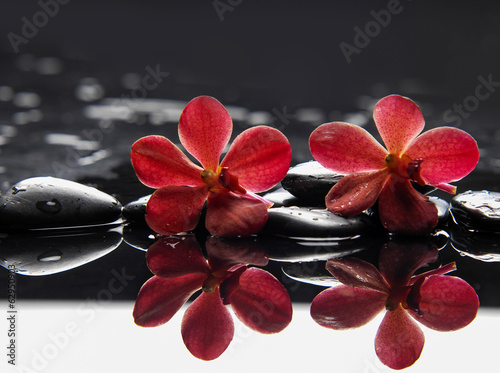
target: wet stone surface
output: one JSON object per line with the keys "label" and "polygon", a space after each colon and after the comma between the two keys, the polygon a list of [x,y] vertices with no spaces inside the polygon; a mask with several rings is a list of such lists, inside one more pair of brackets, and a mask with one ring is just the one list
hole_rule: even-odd
{"label": "wet stone surface", "polygon": [[325,209],[317,209],[293,206],[291,207],[282,207],[269,209],[269,217],[266,225],[262,233],[278,235],[289,237],[349,237],[363,234],[371,231],[374,227],[374,223],[372,218],[366,214],[362,214],[350,218],[346,218],[336,215]]}
{"label": "wet stone surface", "polygon": [[142,197],[135,201],[133,201],[125,205],[122,210],[122,214],[126,219],[135,223],[145,223],[145,219],[144,219],[146,211],[147,203],[152,195],[148,195]]}
{"label": "wet stone surface", "polygon": [[274,203],[273,207],[282,207],[299,206],[303,206],[303,201],[296,197],[282,187],[267,193],[262,197],[271,202]]}
{"label": "wet stone surface", "polygon": [[296,165],[290,169],[285,177],[282,181],[283,188],[301,200],[314,206],[324,206],[325,204],[324,200],[326,195],[334,184],[335,185],[343,176],[338,174],[323,167],[316,161],[311,161]]}
{"label": "wet stone surface", "polygon": [[0,197],[0,229],[26,229],[83,226],[107,223],[117,220],[121,214],[121,204],[111,196],[94,188],[70,181],[51,177],[35,177],[16,183],[12,188]]}
{"label": "wet stone surface", "polygon": [[435,204],[438,210],[438,225],[442,225],[446,224],[449,218],[450,214],[450,206],[449,202],[441,198],[435,196],[431,196],[430,198],[429,196],[429,201]]}
{"label": "wet stone surface", "polygon": [[459,224],[464,226],[468,229],[475,230],[493,231],[497,232],[500,231],[500,192],[482,191],[468,191],[464,193],[456,195],[451,202],[451,212],[455,221]]}
{"label": "wet stone surface", "polygon": [[451,246],[462,255],[472,257],[472,258],[486,262],[500,262],[500,233],[490,232],[472,232],[457,226],[453,226],[449,229]]}

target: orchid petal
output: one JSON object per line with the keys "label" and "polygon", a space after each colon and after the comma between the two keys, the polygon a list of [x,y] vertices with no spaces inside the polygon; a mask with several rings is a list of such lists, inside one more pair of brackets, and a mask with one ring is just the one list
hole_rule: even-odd
{"label": "orchid petal", "polygon": [[261,333],[267,334],[280,332],[290,324],[292,317],[292,306],[290,298],[284,286],[273,276],[269,273],[261,269],[255,268],[250,268],[243,273],[239,278],[239,286],[236,291],[232,292],[228,299],[238,319],[250,328]]}
{"label": "orchid petal", "polygon": [[229,312],[222,302],[218,290],[208,293],[203,292],[188,308],[184,314],[181,326],[181,332],[184,343],[190,352],[196,357],[203,360],[212,360],[217,358],[226,350],[233,338],[234,334],[234,324],[231,316]]}
{"label": "orchid petal", "polygon": [[175,314],[186,302],[189,298],[196,290],[200,289],[206,275],[193,274],[171,279],[165,279],[155,276],[149,279],[141,288],[138,294],[133,311],[134,320],[137,325],[145,327],[153,327],[161,325],[169,321]]}
{"label": "orchid petal", "polygon": [[396,310],[387,312],[377,332],[375,342],[375,347],[376,353],[382,363],[393,369],[403,369],[412,365],[419,358],[423,348],[425,340],[422,330],[400,305]]}
{"label": "orchid petal", "polygon": [[476,317],[479,305],[479,299],[474,289],[465,281],[457,277],[440,275],[430,277],[426,279],[420,288],[420,301],[418,307],[419,312],[410,311],[410,313],[415,319],[431,329],[439,331],[450,331],[457,330],[466,326],[472,322]]}
{"label": "orchid petal", "polygon": [[385,302],[387,295],[380,292],[366,289],[356,288],[345,285],[339,285],[334,287],[324,290],[315,297],[312,302],[310,312],[313,319],[321,326],[336,330],[340,330],[360,327],[366,324],[370,321],[385,308]]}
{"label": "orchid petal", "polygon": [[231,136],[232,130],[232,120],[228,112],[219,101],[212,97],[204,96],[200,96],[190,101],[185,108],[181,115],[179,125],[179,137],[182,144],[190,154],[191,154],[202,164],[205,169],[209,169],[215,172],[219,164],[220,157]]}
{"label": "orchid petal", "polygon": [[148,201],[145,218],[151,229],[160,234],[168,235],[191,231],[195,228],[199,220],[204,203],[207,198],[208,192],[206,186],[196,187],[170,186],[165,186],[155,191]]}
{"label": "orchid petal", "polygon": [[425,123],[423,116],[419,107],[411,99],[397,95],[391,95],[381,99],[374,108],[373,117],[378,130],[389,152],[398,156],[402,154],[413,139],[423,130]]}
{"label": "orchid petal", "polygon": [[157,276],[164,278],[173,278],[182,276],[187,274],[202,273],[208,275],[209,271],[208,264],[204,257],[200,247],[194,236],[183,236],[179,237],[164,237],[155,242],[147,251],[146,256],[148,268]]}
{"label": "orchid petal", "polygon": [[261,192],[270,189],[284,178],[289,169],[291,158],[291,147],[286,137],[278,130],[270,127],[262,126],[258,126],[246,130],[236,137],[222,163],[220,167],[227,167],[233,175],[237,177],[241,186],[250,191],[255,192]]}
{"label": "orchid petal", "polygon": [[346,257],[344,258],[327,260],[326,269],[343,284],[348,286],[376,291],[388,294],[389,292],[389,286],[378,270],[372,264],[357,258],[351,257]]}
{"label": "orchid petal", "polygon": [[384,159],[388,152],[375,138],[362,128],[351,124],[339,122],[333,122],[324,124],[315,129],[310,136],[309,140],[309,144],[312,155],[320,164],[326,168],[342,174],[349,174],[359,172],[378,170],[385,167]]}
{"label": "orchid petal", "polygon": [[479,160],[479,151],[476,141],[467,133],[459,129],[447,127],[442,127],[430,130],[417,137],[409,146],[406,153],[411,159],[422,159],[420,166],[420,176],[429,184],[438,187],[442,184],[459,180],[473,171]]}
{"label": "orchid petal", "polygon": [[375,203],[389,177],[388,170],[384,169],[379,171],[369,172],[349,175],[345,176],[336,183],[325,197],[326,207],[333,213],[349,217],[357,215],[369,208]]}
{"label": "orchid petal", "polygon": [[208,206],[206,218],[206,227],[213,236],[245,236],[258,233],[266,223],[268,218],[268,213],[267,208],[263,202],[245,195],[239,195],[232,193],[211,193],[208,198]]}
{"label": "orchid petal", "polygon": [[167,185],[179,185],[196,186],[204,184],[201,178],[202,169],[189,160],[184,153],[167,138],[160,136],[147,136],[138,140],[132,145],[131,158],[132,164],[139,180],[147,186],[154,188],[158,188]]}
{"label": "orchid petal", "polygon": [[415,190],[408,179],[399,180],[391,177],[380,194],[378,206],[379,210],[380,219],[384,227],[391,232],[413,235],[421,235],[430,233],[435,227],[438,221],[438,214],[436,205],[428,201],[428,197],[422,195]]}

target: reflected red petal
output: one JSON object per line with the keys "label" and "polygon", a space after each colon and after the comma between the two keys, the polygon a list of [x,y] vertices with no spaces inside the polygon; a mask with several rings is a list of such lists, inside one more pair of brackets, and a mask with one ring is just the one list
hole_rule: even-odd
{"label": "reflected red petal", "polygon": [[202,169],[189,160],[181,150],[165,137],[159,136],[147,136],[138,140],[132,145],[131,158],[132,164],[137,175],[140,181],[146,185],[153,188],[158,188],[167,185],[182,185],[195,186],[202,185],[201,175]]}
{"label": "reflected red petal", "polygon": [[337,182],[328,193],[325,198],[326,207],[333,213],[349,217],[357,215],[369,208],[375,203],[389,177],[388,171],[385,169],[378,171],[347,175]]}
{"label": "reflected red petal", "polygon": [[141,287],[136,300],[133,312],[134,321],[137,325],[145,327],[154,327],[168,322],[196,290],[200,289],[206,275],[193,274],[171,279],[165,279],[155,276],[151,278]]}
{"label": "reflected red petal", "polygon": [[375,342],[375,347],[376,353],[382,363],[393,369],[403,369],[409,367],[419,358],[423,348],[425,340],[424,334],[420,328],[404,309],[400,306],[395,311],[387,312],[377,332]]}
{"label": "reflected red petal", "polygon": [[390,177],[380,195],[378,204],[380,219],[384,227],[391,232],[412,235],[422,235],[430,233],[436,227],[438,220],[438,214],[436,205],[428,201],[428,197],[424,196],[415,190],[408,179],[397,179]]}
{"label": "reflected red petal", "polygon": [[378,130],[389,152],[400,156],[415,137],[423,130],[425,123],[423,116],[419,107],[413,101],[408,98],[397,95],[391,95],[381,99],[374,108],[373,117]]}
{"label": "reflected red petal", "polygon": [[253,237],[219,237],[209,236],[206,241],[206,249],[210,266],[212,270],[223,269],[229,269],[235,265],[244,264],[251,264],[262,267],[268,265],[269,257],[263,246],[262,242],[258,241]]}
{"label": "reflected red petal", "polygon": [[326,269],[336,278],[342,283],[349,286],[359,288],[372,290],[388,294],[389,292],[389,286],[376,267],[369,263],[360,259],[352,257],[346,257],[344,258],[327,260]]}
{"label": "reflected red petal", "polygon": [[314,158],[324,167],[339,173],[344,174],[377,170],[381,169],[385,167],[384,159],[388,152],[374,137],[361,127],[346,123],[338,122],[334,122],[324,124],[315,129],[310,136],[309,141],[310,150]]}
{"label": "reflected red petal", "polygon": [[471,323],[476,317],[479,305],[479,300],[477,295],[473,288],[465,281],[457,277],[440,275],[427,278],[420,288],[420,294],[421,300],[419,304],[420,314],[410,310],[411,315],[419,322],[432,329],[440,331],[450,331],[459,329],[464,327]]}
{"label": "reflected red petal", "polygon": [[237,195],[233,193],[211,193],[208,198],[208,207],[206,217],[206,227],[213,236],[245,236],[255,234],[260,231],[267,221],[268,213],[266,205],[261,201],[245,195]]}
{"label": "reflected red petal", "polygon": [[237,317],[246,325],[250,328],[261,333],[267,334],[280,332],[290,324],[292,317],[292,306],[290,298],[284,286],[273,276],[269,273],[261,269],[255,268],[248,268],[239,278],[239,286],[236,291],[232,292],[228,299]]}
{"label": "reflected red petal", "polygon": [[190,352],[196,357],[203,360],[212,360],[217,358],[226,350],[233,338],[234,334],[234,324],[231,316],[229,312],[222,302],[218,290],[208,293],[203,292],[187,309],[183,317],[181,328],[181,332],[184,343]]}
{"label": "reflected red petal", "polygon": [[155,191],[148,201],[145,218],[150,228],[159,234],[168,235],[191,231],[195,228],[200,218],[201,212],[208,195],[207,186],[195,187],[171,186],[165,186]]}
{"label": "reflected red petal", "polygon": [[181,114],[179,125],[179,137],[182,144],[190,154],[191,154],[206,168],[216,172],[221,155],[230,138],[232,131],[232,120],[228,112],[219,101],[212,97],[204,96],[200,96],[190,101]]}
{"label": "reflected red petal", "polygon": [[187,274],[200,273],[209,274],[209,269],[208,264],[204,257],[200,247],[194,236],[190,236],[167,237],[159,238],[147,251],[146,256],[148,268],[157,276],[164,278],[173,278],[182,276]]}
{"label": "reflected red petal", "polygon": [[430,130],[417,137],[408,147],[406,154],[413,159],[424,159],[420,166],[420,175],[427,183],[435,186],[459,180],[467,175],[474,169],[478,162],[479,158],[479,151],[476,141],[467,133],[459,129],[447,127],[442,127]]}
{"label": "reflected red petal", "polygon": [[286,137],[278,130],[270,127],[262,126],[258,126],[246,130],[236,137],[230,149],[221,164],[221,167],[228,167],[231,174],[238,177],[239,184],[246,189],[252,192],[261,192],[269,189],[275,185],[283,179],[289,169],[291,158],[291,147]]}
{"label": "reflected red petal", "polygon": [[319,325],[336,330],[355,328],[365,325],[383,310],[385,309],[386,294],[376,291],[366,289],[356,288],[345,285],[339,285],[334,287],[324,290],[315,297],[312,302],[310,312],[312,317]]}

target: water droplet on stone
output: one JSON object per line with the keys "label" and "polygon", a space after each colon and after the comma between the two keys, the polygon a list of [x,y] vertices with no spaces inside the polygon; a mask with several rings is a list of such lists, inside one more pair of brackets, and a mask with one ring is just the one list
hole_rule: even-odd
{"label": "water droplet on stone", "polygon": [[63,254],[58,250],[50,250],[39,255],[37,259],[41,262],[55,262],[61,260]]}
{"label": "water droplet on stone", "polygon": [[61,203],[56,199],[52,199],[51,201],[38,201],[36,204],[36,208],[41,211],[44,212],[48,213],[55,214],[61,211],[62,207]]}

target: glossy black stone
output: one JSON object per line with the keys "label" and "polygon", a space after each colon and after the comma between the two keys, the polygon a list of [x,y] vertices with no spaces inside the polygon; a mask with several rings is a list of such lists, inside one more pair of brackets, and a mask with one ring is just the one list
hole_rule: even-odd
{"label": "glossy black stone", "polygon": [[437,208],[438,212],[438,225],[442,225],[446,224],[449,218],[450,214],[450,206],[449,202],[441,198],[434,196],[429,196],[429,201],[435,204]]}
{"label": "glossy black stone", "polygon": [[451,201],[451,212],[456,223],[464,226],[468,229],[475,230],[493,231],[497,232],[500,231],[500,193],[482,190],[484,191],[468,191],[454,197]]}
{"label": "glossy black stone", "polygon": [[148,202],[151,195],[147,195],[142,197],[135,201],[133,201],[125,205],[122,210],[122,214],[126,219],[135,223],[145,223],[145,219],[144,219],[146,212],[147,201]]}
{"label": "glossy black stone", "polygon": [[306,283],[320,286],[329,287],[339,284],[339,281],[334,277],[331,274],[325,267],[327,261],[314,261],[310,262],[290,263],[284,263],[282,266],[282,270],[284,274],[293,280]]}
{"label": "glossy black stone", "polygon": [[322,166],[316,161],[309,161],[295,166],[290,169],[285,177],[282,181],[283,188],[301,200],[313,206],[325,206],[325,196],[329,191],[343,176],[327,169]]}
{"label": "glossy black stone", "polygon": [[282,187],[267,193],[263,195],[263,198],[273,203],[274,203],[273,207],[280,207],[299,206],[303,203],[300,199],[296,197]]}
{"label": "glossy black stone", "polygon": [[361,214],[350,218],[346,218],[336,215],[325,209],[317,209],[292,206],[294,207],[282,207],[269,209],[269,217],[267,223],[263,229],[263,233],[286,236],[287,237],[350,237],[367,233],[373,229],[374,223],[371,217],[365,214]]}
{"label": "glossy black stone", "polygon": [[94,225],[108,223],[117,220],[121,214],[121,204],[111,196],[94,188],[70,181],[51,177],[35,177],[16,183],[9,191],[0,197],[0,229],[25,229],[67,227]]}
{"label": "glossy black stone", "polygon": [[462,227],[452,226],[449,230],[451,243],[452,247],[462,255],[486,262],[500,262],[500,233],[492,232],[472,232]]}

